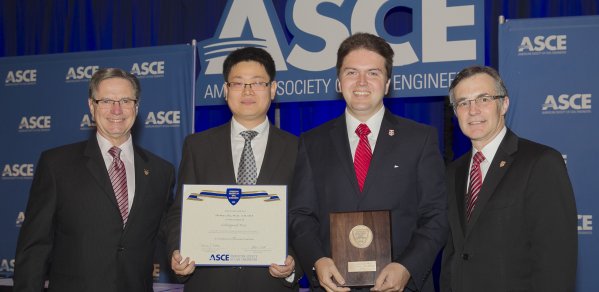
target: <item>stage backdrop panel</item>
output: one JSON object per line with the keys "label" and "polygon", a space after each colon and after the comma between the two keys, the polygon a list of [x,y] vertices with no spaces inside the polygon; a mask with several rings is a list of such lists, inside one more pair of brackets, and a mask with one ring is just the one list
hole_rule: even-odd
{"label": "stage backdrop panel", "polygon": [[561,152],[567,164],[568,170],[574,189],[578,211],[579,249],[577,291],[596,291],[599,287],[599,279],[596,275],[599,268],[599,244],[593,230],[592,218],[599,213],[599,183],[596,170],[599,165],[599,156],[596,152],[599,148],[599,113],[592,111],[592,100],[599,95],[599,50],[599,16],[583,16],[536,19],[508,20],[499,27],[499,68],[509,90],[510,106],[507,117],[508,126],[521,136],[552,146]]}
{"label": "stage backdrop panel", "polygon": [[340,98],[336,83],[336,54],[340,43],[352,34],[358,32],[369,32],[385,38],[391,45],[395,53],[389,97],[402,97],[446,96],[450,83],[461,68],[475,63],[484,64],[484,2],[471,0],[443,1],[382,1],[378,0],[360,1],[286,1],[283,13],[282,2],[257,0],[229,0],[222,9],[216,31],[207,30],[199,37],[198,50],[201,70],[197,82],[196,105],[224,105],[222,65],[225,58],[231,51],[243,46],[256,46],[264,48],[272,55],[277,67],[277,102],[336,100]]}
{"label": "stage backdrop panel", "polygon": [[26,216],[24,212],[28,198],[28,194],[37,162],[42,151],[54,147],[87,139],[95,133],[95,125],[88,108],[88,83],[93,73],[102,67],[118,67],[133,73],[139,78],[142,88],[138,115],[133,131],[133,136],[135,143],[178,165],[184,136],[192,132],[193,120],[193,105],[192,90],[194,85],[193,58],[194,48],[188,44],[170,46],[102,51],[4,58],[0,58],[0,74],[4,81],[0,88],[0,131],[3,141],[0,145],[2,174],[0,181],[0,276],[10,276],[14,269],[14,256],[19,228]]}

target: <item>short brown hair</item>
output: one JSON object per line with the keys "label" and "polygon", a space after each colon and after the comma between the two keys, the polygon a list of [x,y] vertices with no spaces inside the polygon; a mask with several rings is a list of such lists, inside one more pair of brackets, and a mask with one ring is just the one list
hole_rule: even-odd
{"label": "short brown hair", "polygon": [[345,57],[351,52],[358,49],[365,49],[376,53],[382,56],[385,60],[385,67],[387,76],[390,80],[392,72],[394,52],[390,45],[381,37],[368,33],[356,33],[344,40],[341,44],[338,50],[336,67],[337,71],[337,75],[338,77]]}
{"label": "short brown hair", "polygon": [[92,77],[89,83],[89,90],[88,97],[91,99],[95,99],[95,95],[98,89],[99,84],[104,80],[111,78],[122,78],[130,82],[134,90],[135,99],[139,100],[141,91],[140,83],[136,76],[126,71],[119,68],[102,68],[95,72]]}

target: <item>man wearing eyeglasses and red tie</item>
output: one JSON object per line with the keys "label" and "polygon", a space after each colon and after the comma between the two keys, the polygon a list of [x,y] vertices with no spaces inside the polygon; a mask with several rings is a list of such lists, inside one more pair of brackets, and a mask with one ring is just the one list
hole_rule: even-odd
{"label": "man wearing eyeglasses and red tie", "polygon": [[246,47],[231,52],[224,61],[223,70],[225,99],[232,113],[232,120],[225,124],[187,137],[184,143],[179,172],[177,197],[168,214],[168,224],[169,230],[168,251],[171,256],[171,267],[181,282],[185,283],[185,291],[298,291],[298,280],[303,274],[293,256],[288,255],[283,266],[274,264],[268,267],[195,267],[195,261],[180,253],[182,194],[182,184],[247,185],[290,185],[297,152],[297,137],[279,129],[271,124],[267,116],[267,112],[276,93],[275,64],[269,53],[262,48]]}
{"label": "man wearing eyeglasses and red tie", "polygon": [[89,140],[56,148],[43,152],[37,166],[31,188],[24,221],[18,238],[14,278],[14,291],[42,291],[45,280],[49,280],[49,291],[152,291],[153,259],[156,239],[161,221],[167,210],[174,183],[174,168],[170,163],[139,147],[132,142],[131,129],[137,116],[140,96],[140,83],[134,75],[117,68],[105,68],[97,71],[90,79],[88,105],[97,127],[96,133]]}
{"label": "man wearing eyeglasses and red tie", "polygon": [[497,71],[491,67],[473,66],[460,71],[450,86],[450,100],[462,131],[472,141],[472,150],[450,164],[447,169],[448,213],[451,232],[443,254],[441,285],[442,291],[464,292],[492,291],[575,291],[577,260],[577,215],[573,192],[564,161],[560,153],[551,148],[519,137],[505,126],[505,116],[509,107],[509,99],[507,90]]}

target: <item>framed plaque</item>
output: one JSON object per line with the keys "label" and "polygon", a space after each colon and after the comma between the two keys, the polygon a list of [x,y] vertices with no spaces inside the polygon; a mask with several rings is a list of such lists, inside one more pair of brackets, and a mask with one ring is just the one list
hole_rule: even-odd
{"label": "framed plaque", "polygon": [[352,212],[330,213],[330,229],[332,258],[341,274],[347,283],[344,286],[356,287],[363,286],[374,286],[376,278],[382,269],[391,262],[390,222],[389,211],[366,211],[362,212]]}

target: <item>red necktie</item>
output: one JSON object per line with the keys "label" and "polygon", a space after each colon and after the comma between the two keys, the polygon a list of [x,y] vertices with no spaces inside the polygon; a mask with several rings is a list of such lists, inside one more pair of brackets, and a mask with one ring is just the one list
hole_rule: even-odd
{"label": "red necktie", "polygon": [[359,137],[360,140],[356,149],[354,160],[354,166],[358,183],[359,185],[360,191],[362,191],[369,167],[372,156],[372,151],[368,139],[367,135],[371,133],[369,127],[365,124],[361,124],[356,128],[355,132]]}
{"label": "red necktie", "polygon": [[123,222],[124,227],[126,223],[128,218],[128,193],[126,176],[126,172],[124,164],[120,158],[121,149],[115,146],[114,146],[107,151],[113,157],[113,161],[109,169],[109,175]]}
{"label": "red necktie", "polygon": [[469,194],[467,195],[466,214],[466,219],[469,221],[474,208],[478,199],[478,195],[482,185],[482,173],[480,167],[480,163],[485,160],[484,155],[479,151],[474,155],[470,173]]}

